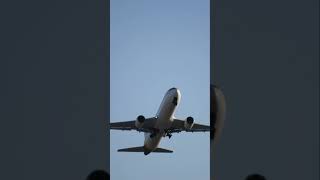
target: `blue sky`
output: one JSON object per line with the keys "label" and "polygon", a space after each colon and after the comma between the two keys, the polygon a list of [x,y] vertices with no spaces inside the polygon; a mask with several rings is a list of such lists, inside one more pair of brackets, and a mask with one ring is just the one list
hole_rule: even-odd
{"label": "blue sky", "polygon": [[[166,91],[173,86],[180,89],[182,96],[181,102],[176,112],[175,116],[182,119],[192,115],[196,122],[209,125],[209,86],[210,80],[209,61],[209,0],[163,0],[159,1],[151,0],[111,0],[110,58],[111,68],[110,121],[113,122],[135,120],[138,115],[143,115],[147,117],[153,117],[156,113]],[[139,179],[151,179],[155,180],[172,179],[209,179],[209,133],[185,133],[174,134],[171,139],[165,138],[160,143],[160,147],[174,150],[173,154],[162,154],[152,153],[145,157],[143,153],[118,153],[117,149],[143,145],[143,134],[135,131],[114,131],[110,131],[110,172],[112,180]]]}

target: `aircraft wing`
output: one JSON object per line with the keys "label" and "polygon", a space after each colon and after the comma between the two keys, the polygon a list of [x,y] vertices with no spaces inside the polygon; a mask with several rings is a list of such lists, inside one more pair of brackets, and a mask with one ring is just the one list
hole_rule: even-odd
{"label": "aircraft wing", "polygon": [[171,133],[178,133],[182,131],[191,132],[205,132],[210,131],[210,126],[206,125],[202,125],[200,124],[194,123],[191,129],[186,129],[184,125],[185,121],[185,120],[174,119],[173,123],[172,124],[171,129],[170,127],[167,131]]}
{"label": "aircraft wing", "polygon": [[156,122],[156,118],[152,117],[153,118],[146,118],[144,124],[143,122],[143,126],[141,128],[137,128],[135,125],[136,120],[121,122],[116,122],[110,123],[110,129],[117,130],[136,130],[140,132],[151,132]]}

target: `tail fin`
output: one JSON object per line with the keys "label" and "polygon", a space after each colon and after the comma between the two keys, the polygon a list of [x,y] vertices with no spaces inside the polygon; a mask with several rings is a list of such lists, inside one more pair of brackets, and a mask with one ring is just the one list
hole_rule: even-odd
{"label": "tail fin", "polygon": [[[118,149],[118,152],[144,152],[145,155],[149,154],[151,151],[147,150],[144,146],[138,146],[140,147],[135,147],[120,149]],[[163,153],[171,153],[174,151],[170,150],[161,148],[156,148],[156,149],[151,152]]]}

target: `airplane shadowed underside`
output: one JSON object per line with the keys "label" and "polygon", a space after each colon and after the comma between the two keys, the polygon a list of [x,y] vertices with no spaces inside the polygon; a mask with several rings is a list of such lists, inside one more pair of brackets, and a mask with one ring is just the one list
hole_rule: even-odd
{"label": "airplane shadowed underside", "polygon": [[164,153],[172,153],[173,151],[158,147],[159,144],[162,137],[166,137],[167,135],[170,139],[173,133],[178,133],[183,131],[190,132],[206,132],[210,131],[210,126],[198,124],[194,123],[194,119],[192,117],[188,117],[184,120],[181,120],[174,117],[174,113],[176,108],[179,104],[181,97],[180,91],[176,88],[170,88],[166,93],[155,117],[147,118],[141,115],[136,118],[138,119],[131,121],[110,123],[110,129],[117,130],[136,130],[140,132],[144,132],[145,136],[144,144],[143,146],[127,148],[123,149],[119,149],[118,152],[144,152],[145,155],[147,155],[151,152]]}

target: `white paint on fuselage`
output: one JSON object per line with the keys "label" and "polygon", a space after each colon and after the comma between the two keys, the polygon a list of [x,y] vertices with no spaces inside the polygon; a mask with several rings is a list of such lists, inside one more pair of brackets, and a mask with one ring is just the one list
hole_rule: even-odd
{"label": "white paint on fuselage", "polygon": [[[175,113],[176,108],[179,104],[181,97],[180,91],[176,88],[172,88],[167,91],[167,92],[164,97],[158,111],[156,115],[157,119],[156,123],[154,127],[157,131],[155,136],[151,137],[150,138],[151,133],[145,133],[144,147],[149,151],[151,152],[157,148],[161,140],[161,138],[165,136],[166,134],[164,130],[170,128],[172,124],[174,116],[174,111]],[[173,103],[175,96],[177,99],[177,103],[176,105]]]}

